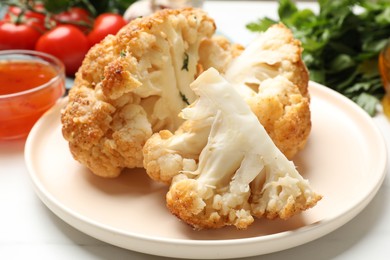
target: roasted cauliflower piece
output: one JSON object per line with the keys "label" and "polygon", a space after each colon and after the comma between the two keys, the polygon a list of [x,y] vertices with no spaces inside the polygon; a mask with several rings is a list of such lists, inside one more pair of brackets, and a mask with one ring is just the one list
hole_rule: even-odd
{"label": "roasted cauliflower piece", "polygon": [[189,86],[199,72],[199,49],[202,41],[211,37],[215,31],[215,22],[199,9],[186,8],[178,10],[162,10],[149,17],[136,19],[120,30],[116,36],[110,35],[90,50],[76,76],[74,85],[69,94],[69,102],[61,115],[63,135],[68,142],[73,157],[99,176],[106,177],[117,177],[124,168],[143,167],[142,148],[147,139],[155,132],[164,129],[175,131],[183,121],[178,116],[179,112],[196,98]]}
{"label": "roasted cauliflower piece", "polygon": [[145,160],[155,159],[148,162],[160,170],[161,179],[166,178],[167,182],[173,177],[169,191],[166,196],[167,206],[173,214],[196,229],[209,228],[218,228],[229,225],[233,225],[240,229],[245,229],[254,221],[254,217],[280,218],[286,219],[304,210],[314,206],[322,197],[313,191],[308,182],[298,172],[295,167],[275,145],[248,105],[242,98],[234,86],[227,82],[215,69],[211,68],[204,72],[192,83],[191,87],[199,97],[193,104],[183,110],[181,115],[186,121],[174,135],[166,130],[156,133],[149,139],[144,147]]}
{"label": "roasted cauliflower piece", "polygon": [[[290,30],[280,23],[271,27],[266,31],[258,36],[241,54],[229,63],[224,74],[225,78],[234,85],[249,105],[269,134],[279,149],[290,159],[302,149],[305,145],[311,129],[311,121],[309,105],[310,99],[308,91],[308,85],[309,77],[308,72],[301,58],[302,49],[299,41],[294,38]],[[266,81],[271,78],[277,78],[277,81]]]}
{"label": "roasted cauliflower piece", "polygon": [[264,127],[277,147],[282,151],[287,158],[292,159],[298,152],[304,148],[311,130],[311,122],[310,99],[302,95],[299,90],[298,86],[294,84],[281,75],[274,78],[270,78],[265,80],[260,83],[258,92],[245,98],[245,100]]}

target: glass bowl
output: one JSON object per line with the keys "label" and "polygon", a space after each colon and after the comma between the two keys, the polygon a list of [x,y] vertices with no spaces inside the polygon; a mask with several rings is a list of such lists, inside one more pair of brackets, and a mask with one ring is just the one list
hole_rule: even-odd
{"label": "glass bowl", "polygon": [[45,53],[27,50],[6,50],[0,52],[0,140],[20,139],[26,137],[35,123],[41,116],[44,113],[56,103],[58,99],[64,95],[65,91],[65,79],[64,66],[62,62],[53,56]]}

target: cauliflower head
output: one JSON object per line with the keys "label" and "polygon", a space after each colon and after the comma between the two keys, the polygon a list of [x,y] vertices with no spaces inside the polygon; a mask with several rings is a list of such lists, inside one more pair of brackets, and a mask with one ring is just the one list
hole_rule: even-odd
{"label": "cauliflower head", "polygon": [[[302,149],[305,145],[311,129],[311,121],[309,105],[310,101],[308,89],[309,75],[306,67],[301,58],[302,49],[299,41],[294,38],[290,30],[282,24],[276,24],[261,34],[238,56],[229,63],[224,74],[225,78],[234,85],[249,105],[269,134],[279,149],[290,159]],[[276,81],[270,81],[269,78],[276,78]]]}
{"label": "cauliflower head", "polygon": [[149,139],[144,147],[145,158],[154,157],[153,166],[159,168],[168,179],[173,177],[172,182],[166,197],[167,206],[172,213],[185,222],[197,229],[208,228],[218,228],[228,225],[233,225],[240,229],[245,229],[254,221],[254,217],[280,218],[286,219],[304,210],[314,206],[321,197],[313,191],[308,182],[298,172],[295,167],[276,146],[248,105],[242,98],[234,86],[227,81],[215,69],[211,68],[204,72],[192,83],[191,87],[199,97],[195,102],[181,112],[181,116],[186,120],[181,127],[173,134],[166,130],[155,134]]}
{"label": "cauliflower head", "polygon": [[178,10],[162,10],[149,17],[135,19],[119,31],[117,35],[109,35],[100,43],[91,48],[76,75],[75,82],[69,94],[69,102],[62,112],[61,120],[63,137],[69,142],[70,150],[74,158],[86,166],[94,173],[103,177],[117,177],[124,168],[143,167],[142,148],[148,138],[155,132],[163,129],[176,130],[183,121],[178,115],[181,110],[197,98],[189,86],[199,72],[199,49],[202,41],[211,37],[215,31],[215,22],[199,9],[186,8]]}

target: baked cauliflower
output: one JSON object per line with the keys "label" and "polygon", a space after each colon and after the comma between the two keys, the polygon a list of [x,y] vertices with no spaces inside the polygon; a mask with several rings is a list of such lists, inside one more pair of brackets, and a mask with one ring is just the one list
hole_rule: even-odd
{"label": "baked cauliflower", "polygon": [[[150,16],[133,20],[116,35],[110,35],[90,50],[76,76],[74,85],[69,94],[69,102],[61,114],[63,136],[69,143],[70,150],[74,158],[86,166],[94,173],[103,177],[117,177],[124,168],[143,167],[143,146],[153,133],[165,129],[173,133],[180,125],[181,131],[188,132],[190,127],[197,132],[201,126],[184,124],[178,113],[197,98],[189,86],[198,75],[209,68],[215,68],[234,85],[244,99],[248,103],[275,143],[288,158],[292,158],[304,146],[311,127],[309,104],[309,96],[307,91],[308,75],[300,56],[301,48],[298,41],[293,38],[291,32],[282,25],[275,25],[262,35],[246,49],[237,44],[232,44],[221,36],[214,36],[215,26],[214,21],[199,9],[185,8],[176,10],[162,10]],[[158,176],[164,172],[160,167],[154,166],[154,156],[150,159],[146,159],[148,174]],[[161,177],[161,180],[169,183],[172,176]],[[198,143],[194,137],[194,150]],[[270,77],[277,81],[266,81]]]}
{"label": "baked cauliflower", "polygon": [[[197,229],[208,228],[218,228],[228,225],[233,225],[240,229],[245,229],[254,221],[254,217],[279,218],[286,219],[302,211],[314,206],[322,197],[313,191],[308,182],[298,172],[295,167],[276,146],[247,104],[242,98],[233,85],[227,82],[215,69],[211,68],[204,72],[192,83],[191,87],[199,97],[195,102],[181,112],[181,116],[186,120],[180,129],[173,134],[166,130],[156,133],[149,139],[144,147],[146,161],[151,155],[157,160],[153,162],[155,167],[160,167],[165,174],[174,176],[169,191],[166,196],[167,206],[171,212],[185,222]],[[278,80],[270,78],[264,82]]]}
{"label": "baked cauliflower", "polygon": [[[310,99],[308,89],[309,75],[306,67],[301,58],[302,49],[299,41],[294,38],[292,32],[282,24],[275,24],[257,37],[240,55],[235,58],[228,64],[224,75],[227,80],[235,86],[237,90],[249,105],[267,131],[278,148],[290,159],[302,149],[305,145],[311,129],[311,119],[309,105]],[[270,78],[276,78],[280,78],[276,81],[269,81],[264,84],[260,84]],[[292,83],[286,83],[287,80]]]}
{"label": "baked cauliflower", "polygon": [[162,10],[149,17],[135,19],[119,31],[117,35],[109,35],[100,43],[91,48],[76,76],[74,85],[69,94],[69,102],[61,115],[63,136],[69,143],[70,150],[74,158],[86,166],[95,174],[105,177],[117,177],[124,168],[143,167],[142,149],[147,139],[155,132],[163,129],[176,130],[183,120],[178,117],[179,112],[196,98],[189,86],[199,72],[199,49],[202,41],[211,37],[215,31],[215,22],[199,9],[186,8],[178,10]]}

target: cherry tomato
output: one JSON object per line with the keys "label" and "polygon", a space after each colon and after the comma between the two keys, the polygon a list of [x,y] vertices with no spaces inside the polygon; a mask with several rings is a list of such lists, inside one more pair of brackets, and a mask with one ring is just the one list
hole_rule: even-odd
{"label": "cherry tomato", "polygon": [[69,76],[74,76],[81,64],[89,48],[88,41],[86,37],[77,27],[70,25],[60,25],[42,35],[38,41],[35,48],[38,51],[46,52],[55,56],[61,60],[64,64],[66,69],[66,74]]}
{"label": "cherry tomato", "polygon": [[0,21],[0,50],[13,49],[34,49],[36,43],[40,37],[41,33],[37,31],[37,30],[26,24],[16,24],[4,21]]}
{"label": "cherry tomato", "polygon": [[78,27],[83,33],[87,33],[89,31],[93,24],[93,19],[87,10],[84,9],[79,7],[73,7],[68,10],[64,12],[54,15],[54,19],[57,23],[62,24],[71,24]]}
{"label": "cherry tomato", "polygon": [[92,30],[88,35],[87,37],[90,44],[90,46],[100,42],[103,39],[109,34],[115,34],[127,23],[121,15],[109,13],[105,13],[100,15],[95,19],[94,26]]}

